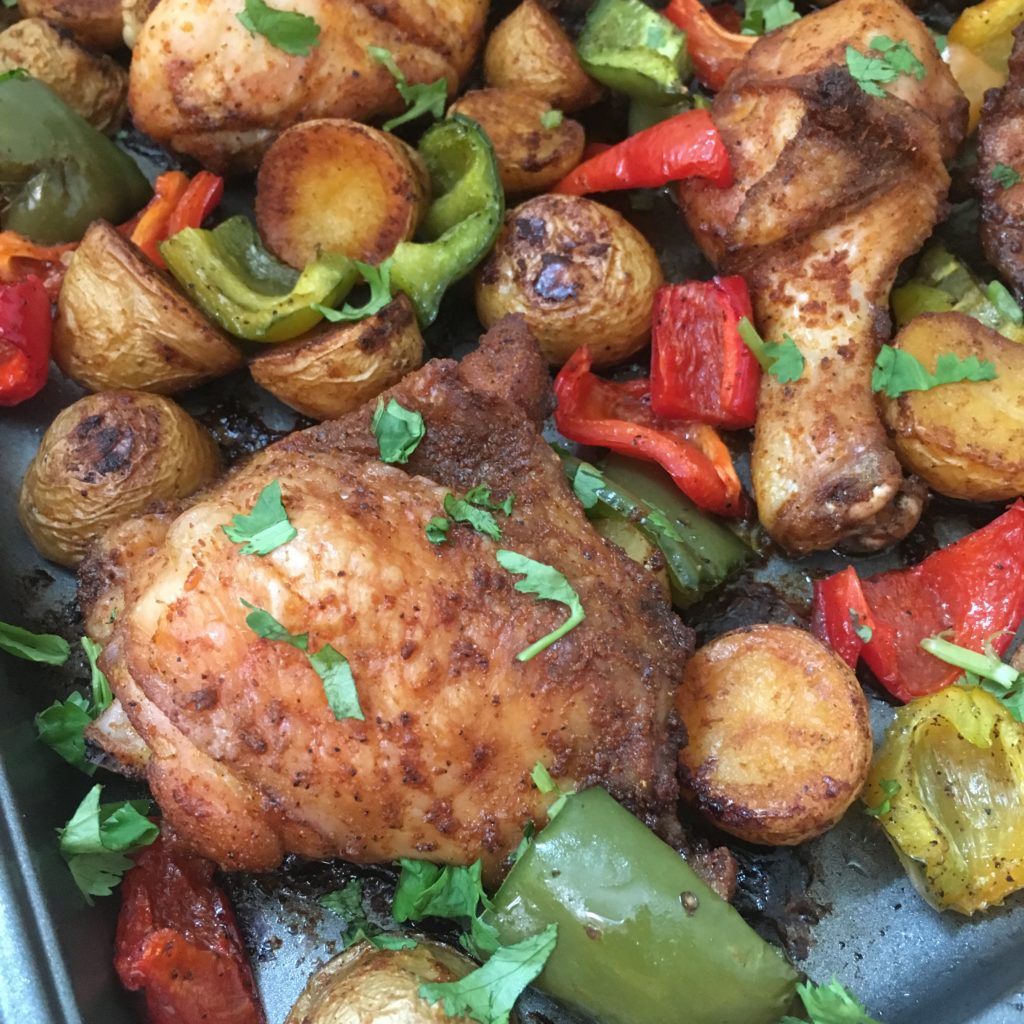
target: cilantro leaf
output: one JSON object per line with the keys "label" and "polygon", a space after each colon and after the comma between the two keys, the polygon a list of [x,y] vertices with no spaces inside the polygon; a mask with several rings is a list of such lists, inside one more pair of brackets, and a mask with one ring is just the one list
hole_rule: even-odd
{"label": "cilantro leaf", "polygon": [[491,489],[483,485],[478,485],[466,493],[465,500],[472,504],[482,508],[503,512],[506,516],[511,515],[515,495],[510,493],[501,503],[495,503],[492,499]]}
{"label": "cilantro leaf", "polygon": [[847,70],[864,92],[877,97],[883,97],[887,94],[877,83],[892,83],[903,73],[922,81],[926,74],[925,66],[916,56],[905,41],[894,41],[889,36],[875,36],[870,42],[868,54],[864,54],[848,45],[845,50]]}
{"label": "cilantro leaf", "polygon": [[993,181],[1004,189],[1010,188],[1017,184],[1021,181],[1021,175],[1012,167],[1002,163],[998,162],[993,166],[990,176]]}
{"label": "cilantro leaf", "polygon": [[356,260],[352,261],[370,288],[371,294],[365,305],[356,307],[346,304],[340,311],[320,304],[313,304],[313,308],[319,312],[330,322],[354,321],[361,320],[379,312],[392,301],[390,278],[392,258],[388,257],[377,266]]}
{"label": "cilantro leaf", "polygon": [[875,361],[871,383],[873,392],[883,391],[891,399],[910,391],[925,391],[944,384],[966,381],[983,381],[997,379],[995,365],[988,361],[980,362],[975,355],[962,360],[953,353],[944,353],[937,356],[935,373],[930,373],[913,354],[889,345],[883,345]]}
{"label": "cilantro leaf", "polygon": [[481,1024],[507,1024],[511,1010],[522,991],[540,974],[557,941],[557,927],[553,922],[543,932],[510,946],[500,947],[485,964],[458,981],[420,984],[419,996],[431,1003],[442,1001],[445,1012],[450,1016],[467,1015]]}
{"label": "cilantro leaf", "polygon": [[274,480],[263,488],[250,514],[237,514],[233,516],[230,524],[220,527],[234,544],[246,544],[241,550],[241,554],[265,556],[295,538],[298,532],[290,522],[283,504],[280,481]]}
{"label": "cilantro leaf", "polygon": [[800,18],[791,0],[746,0],[741,30],[743,35],[762,35],[796,21]]}
{"label": "cilantro leaf", "polygon": [[70,656],[70,647],[66,640],[56,634],[38,634],[8,623],[0,622],[0,649],[17,657],[39,663],[62,666]]}
{"label": "cilantro leaf", "polygon": [[309,656],[310,663],[322,682],[328,704],[337,721],[350,718],[364,721],[365,717],[360,705],[354,678],[348,660],[329,644],[325,644],[319,651]]}
{"label": "cilantro leaf", "polygon": [[398,93],[409,106],[404,113],[385,122],[382,127],[386,131],[390,131],[402,124],[411,121],[428,112],[436,119],[443,117],[448,91],[447,79],[443,76],[429,84],[410,85],[405,75],[397,65],[391,52],[384,47],[369,46],[366,51],[370,57],[383,65],[393,76]]}
{"label": "cilantro leaf", "polygon": [[554,818],[562,808],[572,791],[563,791],[558,785],[542,762],[537,761],[531,772],[531,778],[536,788],[543,794],[558,793],[558,798],[548,807],[548,816],[549,820]]}
{"label": "cilantro leaf", "polygon": [[92,854],[73,855],[65,860],[77,886],[86,898],[86,902],[92,905],[92,896],[109,896],[121,880],[125,872],[133,866],[133,861],[123,853],[106,852]]}
{"label": "cilantro leaf", "polygon": [[[865,1007],[833,977],[829,985],[818,985],[814,983],[798,984],[797,991],[803,1003],[811,1024],[880,1024],[869,1016]],[[795,1018],[787,1016],[780,1019],[779,1024],[805,1024]]]}
{"label": "cilantro leaf", "polygon": [[986,643],[986,653],[980,653],[949,642],[941,634],[920,640],[920,646],[929,653],[947,663],[964,670],[965,674],[958,682],[970,686],[978,686],[999,700],[1017,721],[1024,721],[1024,674],[1002,661],[992,648],[990,643]]}
{"label": "cilantro leaf", "polygon": [[419,412],[406,409],[393,398],[385,405],[382,399],[378,401],[371,425],[372,431],[377,440],[381,461],[390,464],[405,464],[425,435],[425,429],[423,417]]}
{"label": "cilantro leaf", "polygon": [[563,574],[553,567],[536,561],[516,552],[503,549],[496,552],[496,558],[500,565],[509,572],[523,574],[525,578],[516,582],[514,586],[517,591],[536,594],[538,600],[552,600],[566,605],[571,613],[563,624],[516,655],[518,661],[528,661],[580,624],[585,619],[585,613],[579,598]]}
{"label": "cilantro leaf", "polygon": [[562,111],[558,109],[552,109],[546,111],[541,114],[540,119],[541,126],[547,130],[552,130],[560,126],[564,119],[564,115]]}
{"label": "cilantro leaf", "polygon": [[251,611],[246,617],[246,625],[258,636],[263,639],[286,643],[304,652],[308,650],[308,634],[293,634],[289,631],[268,612],[251,604],[242,598],[240,603]]}
{"label": "cilantro leaf", "polygon": [[398,950],[411,948],[417,945],[416,939],[410,936],[397,935],[381,932],[371,935],[363,933],[361,937],[365,938],[378,949],[385,950]]}
{"label": "cilantro leaf", "polygon": [[522,837],[516,849],[509,857],[511,864],[516,864],[529,847],[536,833],[536,824],[531,820],[526,823]]}
{"label": "cilantro leaf", "polygon": [[87,760],[84,733],[93,720],[87,700],[79,693],[73,692],[65,702],[58,701],[34,716],[38,738],[67,762],[91,777],[98,767]]}
{"label": "cilantro leaf", "polygon": [[426,917],[461,918],[475,918],[480,904],[487,908],[491,905],[482,885],[481,876],[481,862],[478,860],[468,867],[447,865],[443,867],[424,861],[402,858],[400,864],[402,869],[392,906],[392,915],[396,921],[419,921]]}
{"label": "cilantro leaf", "polygon": [[895,41],[883,34],[870,40],[870,49],[883,54],[889,65],[899,73],[910,75],[919,81],[926,77],[926,68],[913,52],[906,41]]}
{"label": "cilantro leaf", "polygon": [[441,544],[447,542],[447,536],[450,526],[450,521],[445,517],[438,516],[430,519],[425,528],[426,537],[431,544]]}
{"label": "cilantro leaf", "polygon": [[879,782],[880,787],[885,795],[883,800],[875,807],[865,807],[865,813],[873,817],[879,817],[889,813],[891,809],[891,799],[901,791],[901,785],[898,781],[889,779],[884,779]]}
{"label": "cilantro leaf", "polygon": [[577,468],[572,480],[573,490],[585,509],[590,510],[598,504],[600,499],[599,490],[607,485],[602,473],[590,464],[582,462]]}
{"label": "cilantro leaf", "polygon": [[354,929],[365,925],[366,918],[362,905],[362,882],[358,879],[352,879],[342,888],[326,893],[318,899],[318,903],[323,907],[337,914],[345,920],[347,926]]}
{"label": "cilantro leaf", "polygon": [[501,540],[502,532],[491,512],[486,509],[477,507],[464,499],[457,499],[450,493],[445,495],[443,506],[445,512],[452,521],[469,525],[476,531],[496,541]]}
{"label": "cilantro leaf", "polygon": [[98,666],[97,660],[102,650],[101,646],[87,636],[81,639],[81,644],[86,654],[89,663],[91,675],[91,702],[90,713],[92,718],[96,717],[110,706],[113,701],[113,695],[108,680]]}
{"label": "cilantro leaf", "polygon": [[754,355],[764,371],[774,377],[781,383],[792,383],[802,376],[806,360],[788,333],[783,335],[783,342],[779,343],[764,341],[748,318],[742,317],[737,325],[741,338]]}
{"label": "cilantro leaf", "polygon": [[851,622],[854,628],[854,632],[863,643],[869,643],[873,635],[873,629],[868,625],[860,623],[859,615],[855,609],[849,608],[848,610]]}
{"label": "cilantro leaf", "polygon": [[1000,281],[992,280],[987,287],[986,295],[1003,318],[1018,326],[1024,324],[1024,313],[1007,288]]}
{"label": "cilantro leaf", "polygon": [[307,57],[319,43],[320,27],[312,17],[292,11],[284,11],[269,7],[263,0],[245,0],[244,10],[236,14],[237,19],[249,32],[263,36],[275,47],[290,55]]}

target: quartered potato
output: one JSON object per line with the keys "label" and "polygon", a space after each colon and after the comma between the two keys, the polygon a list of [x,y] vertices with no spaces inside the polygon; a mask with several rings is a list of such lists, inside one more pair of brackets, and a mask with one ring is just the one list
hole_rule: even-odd
{"label": "quartered potato", "polygon": [[411,238],[424,211],[429,191],[429,177],[419,155],[392,134],[346,119],[322,119],[301,123],[283,133],[269,149],[259,168],[255,206],[257,224],[267,246],[284,261],[299,270],[325,252],[340,252],[367,263],[377,264],[390,255],[400,241]]}
{"label": "quartered potato", "polygon": [[758,625],[724,634],[701,648],[687,664],[676,706],[688,737],[680,752],[680,779],[684,795],[717,827],[748,842],[775,845],[795,845],[821,834],[838,822],[864,785],[871,762],[872,740],[866,701],[857,679],[846,664],[809,633],[790,626]]}
{"label": "quartered potato", "polygon": [[[585,140],[583,128],[578,122],[563,117],[546,101],[521,90],[500,88],[469,91],[449,108],[449,114],[460,113],[481,125],[490,140],[495,151],[503,187],[507,193],[536,192],[550,188],[578,164],[582,156]],[[547,126],[544,119],[552,117],[555,122]]]}
{"label": "quartered potato", "polygon": [[962,359],[972,357],[993,363],[997,376],[995,380],[944,384],[927,391],[909,391],[895,399],[879,395],[882,417],[901,463],[936,491],[947,496],[976,501],[998,501],[1024,494],[1024,345],[1012,341],[965,314],[953,312],[919,315],[903,328],[893,341],[894,346],[915,356],[933,373],[938,355],[950,352]]}
{"label": "quartered potato", "polygon": [[18,6],[24,16],[42,18],[66,31],[80,44],[90,49],[109,51],[117,50],[122,44],[122,0],[18,0]]}
{"label": "quartered potato", "polygon": [[53,357],[64,373],[88,389],[131,388],[163,394],[172,394],[227,374],[243,364],[242,355],[232,342],[187,301],[170,278],[150,263],[136,247],[109,224],[98,221],[89,227],[67,270],[59,297],[53,340]]}

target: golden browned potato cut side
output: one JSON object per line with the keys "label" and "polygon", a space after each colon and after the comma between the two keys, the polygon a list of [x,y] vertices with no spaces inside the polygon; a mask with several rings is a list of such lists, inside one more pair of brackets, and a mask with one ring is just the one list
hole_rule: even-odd
{"label": "golden browned potato cut side", "polygon": [[78,42],[87,48],[105,51],[113,51],[119,48],[122,42],[122,25],[121,0],[18,0],[19,9],[24,16],[42,18],[68,32]]}
{"label": "golden browned potato cut side", "polygon": [[872,739],[866,702],[858,681],[848,666],[810,634],[790,626],[760,625],[725,633],[700,649],[687,665],[677,699],[677,708],[689,739],[680,752],[680,779],[683,792],[715,826],[746,841],[774,845],[795,845],[821,834],[837,823],[861,789],[871,763]]}

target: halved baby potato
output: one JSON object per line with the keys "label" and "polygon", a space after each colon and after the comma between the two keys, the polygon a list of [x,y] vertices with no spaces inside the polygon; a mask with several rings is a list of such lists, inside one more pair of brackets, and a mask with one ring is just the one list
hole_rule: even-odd
{"label": "halved baby potato", "polygon": [[679,754],[680,780],[684,795],[718,828],[752,843],[792,846],[822,834],[838,822],[864,785],[872,757],[872,738],[866,701],[857,679],[847,665],[808,632],[785,625],[758,625],[726,633],[699,649],[687,664],[676,705],[688,737]]}
{"label": "halved baby potato", "polygon": [[53,339],[53,358],[66,375],[94,392],[114,388],[128,388],[169,395],[220,377],[244,364],[238,348],[185,298],[176,285],[110,224],[98,221],[90,226],[72,258],[60,292]]}
{"label": "halved baby potato", "polygon": [[264,156],[258,175],[255,211],[258,228],[268,247],[285,262],[300,269],[324,252],[340,252],[366,263],[377,264],[392,253],[398,243],[413,236],[429,196],[429,176],[419,155],[394,135],[347,119],[319,119],[299,124],[282,133]]}

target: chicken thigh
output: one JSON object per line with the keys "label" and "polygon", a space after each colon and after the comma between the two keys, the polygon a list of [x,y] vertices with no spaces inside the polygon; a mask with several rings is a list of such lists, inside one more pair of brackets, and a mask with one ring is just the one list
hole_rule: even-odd
{"label": "chicken thigh", "polygon": [[[918,480],[905,479],[877,414],[869,380],[878,347],[889,338],[888,294],[899,264],[922,245],[942,213],[949,182],[944,162],[952,156],[966,128],[967,105],[922,23],[898,0],[841,0],[760,40],[714,100],[712,114],[730,151],[736,182],[724,191],[702,182],[685,182],[681,194],[686,217],[701,247],[720,270],[746,276],[760,330],[774,342],[791,335],[806,361],[800,380],[787,384],[766,373],[761,389],[751,472],[761,521],[777,542],[796,554],[839,546],[872,551],[900,539],[917,524],[925,492]],[[873,96],[853,78],[846,63],[850,47],[864,55],[881,36],[908,47],[924,74],[902,73]]]}
{"label": "chicken thigh", "polygon": [[[650,575],[593,532],[536,426],[550,401],[547,371],[532,337],[516,323],[499,325],[464,362],[433,361],[385,395],[424,415],[426,434],[405,468],[380,461],[367,409],[296,434],[262,451],[183,510],[158,512],[113,529],[82,568],[80,595],[91,635],[105,643],[102,665],[132,726],[150,753],[140,761],[166,820],[196,851],[231,869],[270,870],[287,852],[367,863],[409,857],[464,864],[482,856],[489,874],[518,843],[528,820],[543,821],[547,801],[530,779],[538,759],[566,786],[602,785],[665,834],[675,823],[677,727],[672,700],[693,641]],[[262,638],[247,625],[245,601],[272,614],[291,634],[307,634],[310,654],[329,644],[349,660],[364,718],[335,718],[307,654],[282,641]],[[495,560],[504,547],[563,572],[583,603],[584,621],[530,661],[516,655],[567,619],[566,606],[514,589],[518,579]],[[297,536],[265,556],[244,553],[221,529],[236,514],[250,512],[263,487],[276,479]],[[476,485],[490,486],[497,501],[514,494],[512,514],[497,513],[500,542],[453,522],[445,543],[430,543],[424,527],[442,512],[445,493],[461,495]]]}

